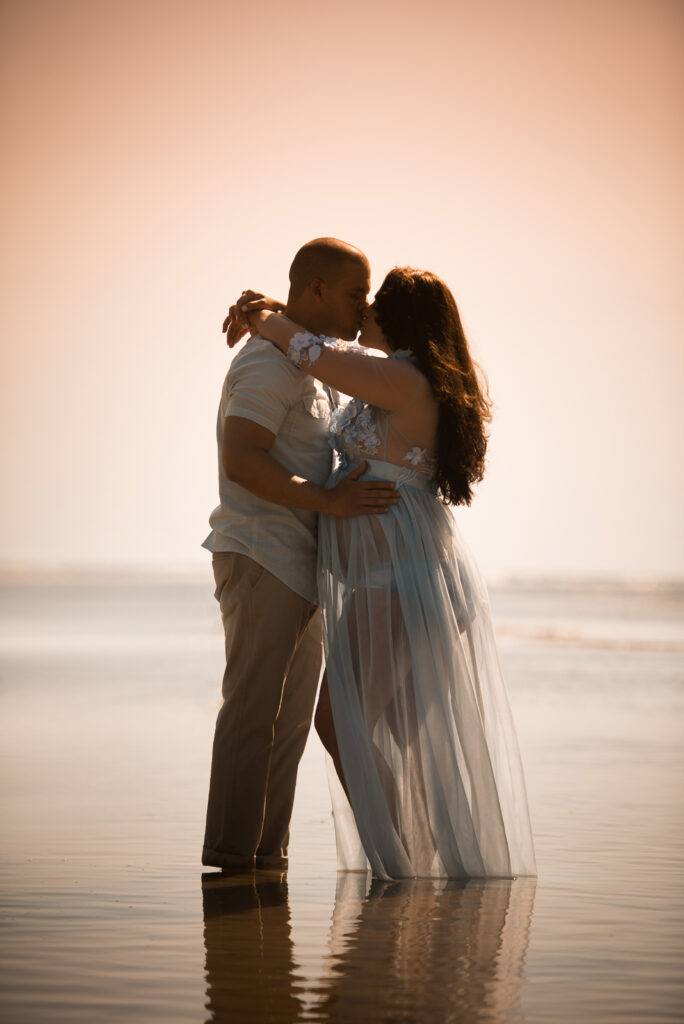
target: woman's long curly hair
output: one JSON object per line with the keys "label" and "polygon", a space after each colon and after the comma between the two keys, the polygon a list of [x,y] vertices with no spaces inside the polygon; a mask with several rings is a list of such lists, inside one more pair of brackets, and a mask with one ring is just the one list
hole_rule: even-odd
{"label": "woman's long curly hair", "polygon": [[427,378],[439,405],[436,482],[440,496],[446,504],[470,504],[473,496],[472,485],[483,478],[487,440],[485,424],[491,420],[491,405],[485,379],[480,380],[481,371],[472,360],[456,303],[448,287],[435,274],[406,267],[397,267],[389,272],[375,296],[373,305],[377,321],[391,349],[410,349],[414,354],[417,367]]}

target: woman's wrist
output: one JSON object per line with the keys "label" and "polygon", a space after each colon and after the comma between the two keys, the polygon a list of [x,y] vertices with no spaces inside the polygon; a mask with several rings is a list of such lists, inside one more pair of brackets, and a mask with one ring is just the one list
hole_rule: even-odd
{"label": "woman's wrist", "polygon": [[292,322],[287,317],[280,313],[276,312],[270,312],[262,319],[260,330],[263,336],[277,347],[284,353],[287,354],[289,343],[294,330]]}
{"label": "woman's wrist", "polygon": [[253,334],[257,333],[268,340],[272,340],[270,339],[266,325],[271,316],[278,316],[270,310],[257,310],[248,313],[248,320]]}

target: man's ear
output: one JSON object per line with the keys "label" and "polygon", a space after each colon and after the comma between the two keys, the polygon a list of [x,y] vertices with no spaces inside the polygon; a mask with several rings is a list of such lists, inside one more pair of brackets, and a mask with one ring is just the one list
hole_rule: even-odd
{"label": "man's ear", "polygon": [[321,278],[314,278],[310,283],[309,288],[314,299],[318,302],[323,301],[323,293],[325,286],[325,284]]}

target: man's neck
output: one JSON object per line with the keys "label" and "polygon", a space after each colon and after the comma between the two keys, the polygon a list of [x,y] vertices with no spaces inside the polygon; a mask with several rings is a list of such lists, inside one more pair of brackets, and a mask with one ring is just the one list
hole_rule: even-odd
{"label": "man's neck", "polygon": [[299,324],[307,330],[314,334],[323,334],[327,333],[325,324],[323,324],[316,314],[316,311],[313,311],[304,304],[301,305],[296,302],[288,302],[285,308],[285,315],[295,323]]}

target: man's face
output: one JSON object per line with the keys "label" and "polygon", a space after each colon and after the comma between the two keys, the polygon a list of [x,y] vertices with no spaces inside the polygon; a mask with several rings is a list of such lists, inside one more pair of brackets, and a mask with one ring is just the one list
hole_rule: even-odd
{"label": "man's face", "polygon": [[325,328],[326,333],[347,340],[353,340],[361,327],[362,316],[367,307],[367,298],[370,288],[370,268],[366,265],[351,260],[344,264],[344,270],[340,277],[330,285],[324,285],[321,291],[325,320],[330,325]]}

